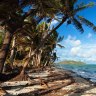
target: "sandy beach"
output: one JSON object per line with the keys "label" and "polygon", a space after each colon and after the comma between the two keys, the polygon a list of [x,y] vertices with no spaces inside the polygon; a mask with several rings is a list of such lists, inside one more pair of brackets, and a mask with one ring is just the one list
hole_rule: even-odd
{"label": "sandy beach", "polygon": [[61,69],[53,67],[51,68],[46,68],[46,69],[42,71],[43,70],[34,71],[36,72],[27,71],[27,73],[30,79],[26,81],[9,81],[1,83],[0,96],[96,96],[96,88],[95,84],[94,84],[91,82],[79,76],[75,73],[74,72]]}

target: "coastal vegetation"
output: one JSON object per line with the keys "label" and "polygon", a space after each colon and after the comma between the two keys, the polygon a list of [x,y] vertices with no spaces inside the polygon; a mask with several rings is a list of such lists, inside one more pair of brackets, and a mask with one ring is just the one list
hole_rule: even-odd
{"label": "coastal vegetation", "polygon": [[[75,3],[78,1],[76,0],[1,0],[0,3],[0,81],[2,82],[10,80],[17,81],[15,80],[20,80],[20,81],[29,79],[28,75],[26,71],[34,71],[34,69],[40,70],[39,69],[45,70],[44,69],[44,68],[49,67],[53,64],[58,57],[55,51],[56,45],[62,48],[65,47],[59,44],[63,40],[64,36],[59,36],[59,32],[57,32],[57,30],[62,24],[67,23],[67,25],[73,24],[77,30],[78,30],[82,33],[84,32],[83,25],[84,24],[89,27],[91,27],[95,32],[96,30],[96,26],[88,20],[82,16],[79,16],[78,13],[79,12],[87,8],[89,8],[96,5],[92,2],[91,2],[87,4],[81,3],[82,4]],[[58,22],[57,26],[52,26],[51,23],[55,20],[59,21]],[[67,61],[64,63],[77,63],[81,64],[84,62]]]}
{"label": "coastal vegetation", "polygon": [[84,62],[71,60],[65,60],[57,63],[60,64],[78,64],[76,65],[81,64],[87,64]]}

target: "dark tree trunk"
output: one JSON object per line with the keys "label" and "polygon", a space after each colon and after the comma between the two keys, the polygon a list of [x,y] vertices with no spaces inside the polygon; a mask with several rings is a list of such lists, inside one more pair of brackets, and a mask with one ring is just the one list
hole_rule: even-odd
{"label": "dark tree trunk", "polygon": [[5,61],[8,53],[10,44],[13,36],[13,33],[8,31],[6,31],[4,40],[2,46],[0,50],[0,73],[2,73]]}

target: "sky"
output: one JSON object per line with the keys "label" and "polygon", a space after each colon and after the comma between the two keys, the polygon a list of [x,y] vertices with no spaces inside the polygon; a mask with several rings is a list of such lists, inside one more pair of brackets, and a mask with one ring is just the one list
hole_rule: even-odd
{"label": "sky", "polygon": [[[62,48],[62,49],[57,46],[57,48],[55,50],[57,51],[58,61],[68,60],[72,60],[81,61],[92,64],[96,64],[96,32],[95,32],[90,28],[84,25],[83,24],[84,32],[82,35],[74,26],[75,25],[70,24],[72,25],[68,25],[65,23],[56,31],[58,32],[60,36],[64,36],[64,40],[61,42],[59,43],[65,47],[66,48]],[[96,6],[92,7],[78,13],[81,16],[83,16],[90,21],[96,25]],[[86,3],[91,2],[96,2],[96,0],[78,0],[80,4],[80,2],[82,2]],[[53,21],[52,24],[55,25],[58,23],[57,21]]]}

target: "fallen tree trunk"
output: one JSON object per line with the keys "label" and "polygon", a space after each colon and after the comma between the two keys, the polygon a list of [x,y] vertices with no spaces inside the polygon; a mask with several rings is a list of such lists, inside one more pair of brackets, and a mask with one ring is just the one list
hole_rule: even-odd
{"label": "fallen tree trunk", "polygon": [[[38,78],[38,79],[31,80],[29,81],[24,85],[19,85],[17,84],[17,87],[18,86],[22,86],[26,87],[26,86],[39,85],[39,84],[42,85],[41,83],[43,82],[44,85],[44,83],[47,84],[48,82],[52,82],[56,80],[57,82],[57,80],[61,80],[68,79],[68,78],[72,79],[72,77],[68,75],[61,76],[59,75],[60,76],[50,77],[47,79],[43,79],[39,77]],[[12,87],[16,86],[16,85],[13,84],[13,81],[11,85],[11,83],[10,81],[8,84],[4,85],[6,84],[1,84],[1,86],[7,88],[8,87]],[[14,82],[16,84],[17,83],[21,82],[20,81],[16,81],[16,83]],[[10,83],[10,85],[8,85],[9,83]],[[38,81],[37,82],[37,80],[38,80]]]}
{"label": "fallen tree trunk", "polygon": [[57,86],[53,86],[45,90],[43,90],[39,92],[38,91],[38,95],[43,95],[49,93],[49,92],[61,89],[61,88],[71,84],[75,82],[73,81],[75,80],[71,79],[69,80],[63,84],[61,84]]}
{"label": "fallen tree trunk", "polygon": [[37,96],[43,96],[44,94],[44,96],[48,93],[53,92],[51,91],[56,91],[60,89],[73,83],[74,83],[74,80],[72,79],[67,79],[69,80],[65,80],[67,81],[62,84],[54,85],[48,88],[43,89],[41,88],[42,89],[37,89],[33,91],[32,91],[29,93],[23,93],[18,95],[20,95],[25,96],[30,95],[34,96],[32,95]]}

